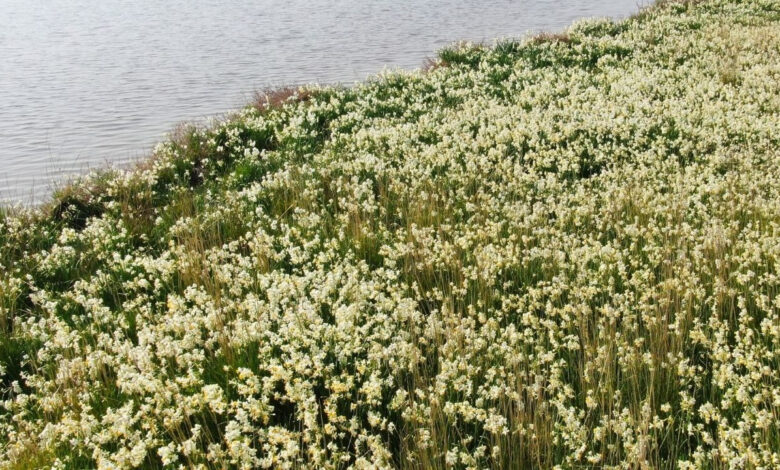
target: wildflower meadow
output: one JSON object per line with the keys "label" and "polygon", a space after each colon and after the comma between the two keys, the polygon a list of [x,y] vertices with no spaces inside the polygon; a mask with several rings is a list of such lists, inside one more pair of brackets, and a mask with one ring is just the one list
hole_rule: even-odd
{"label": "wildflower meadow", "polygon": [[134,168],[96,171],[61,189],[41,208],[0,208],[0,468],[7,469],[307,469],[779,469],[780,460],[780,4],[775,0],[666,0],[623,20],[585,20],[557,33],[484,44],[458,44],[443,50],[422,70],[385,72],[353,87],[313,86],[276,91],[211,126],[181,128]]}

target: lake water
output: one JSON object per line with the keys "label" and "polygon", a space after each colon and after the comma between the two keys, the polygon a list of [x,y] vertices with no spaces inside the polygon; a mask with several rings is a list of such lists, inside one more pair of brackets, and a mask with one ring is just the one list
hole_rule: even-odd
{"label": "lake water", "polygon": [[147,154],[178,122],[197,121],[247,104],[256,90],[302,83],[354,83],[387,67],[417,68],[438,49],[458,40],[489,41],[501,37],[521,37],[532,31],[560,30],[579,17],[623,17],[637,11],[642,1],[630,0],[182,0],[3,0],[0,4],[0,199],[7,201],[41,201],[67,176],[109,164],[122,164]]}

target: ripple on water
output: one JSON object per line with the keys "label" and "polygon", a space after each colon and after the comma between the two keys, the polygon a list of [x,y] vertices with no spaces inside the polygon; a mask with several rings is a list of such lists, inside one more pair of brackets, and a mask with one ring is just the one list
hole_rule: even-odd
{"label": "ripple on water", "polygon": [[434,0],[419,2],[412,0],[343,1],[309,0],[182,0],[129,2],[121,0],[5,0],[0,18],[0,99],[2,114],[0,128],[0,201],[42,201],[62,177],[111,163],[121,164],[148,153],[177,122],[199,120],[241,106],[256,89],[299,83],[350,83],[389,67],[415,68],[446,44],[460,40],[480,41],[500,37],[519,37],[530,31],[561,29],[578,17],[627,15],[637,10],[637,0]]}

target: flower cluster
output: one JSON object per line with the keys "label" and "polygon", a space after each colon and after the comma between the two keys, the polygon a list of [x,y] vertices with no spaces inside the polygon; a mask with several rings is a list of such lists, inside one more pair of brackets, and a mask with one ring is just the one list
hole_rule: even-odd
{"label": "flower cluster", "polygon": [[780,468],[780,60],[780,9],[774,0],[663,2],[626,21],[593,20],[576,23],[563,34],[446,49],[431,70],[387,73],[353,88],[308,88],[279,105],[245,109],[207,129],[188,129],[157,147],[154,157],[132,171],[105,171],[76,183],[45,209],[0,213],[0,468],[614,468]]}

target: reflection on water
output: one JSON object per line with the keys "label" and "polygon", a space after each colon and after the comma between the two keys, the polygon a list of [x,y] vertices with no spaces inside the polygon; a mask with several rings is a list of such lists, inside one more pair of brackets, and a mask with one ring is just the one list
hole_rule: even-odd
{"label": "reflection on water", "polygon": [[47,196],[57,178],[109,163],[121,163],[145,155],[177,122],[197,120],[241,106],[249,100],[255,90],[284,85],[306,83],[351,83],[388,67],[416,68],[442,46],[458,40],[488,41],[500,37],[520,37],[530,31],[561,29],[579,17],[625,16],[637,10],[637,0],[375,0],[367,1],[279,0],[4,0],[0,27],[0,199],[29,201]]}

